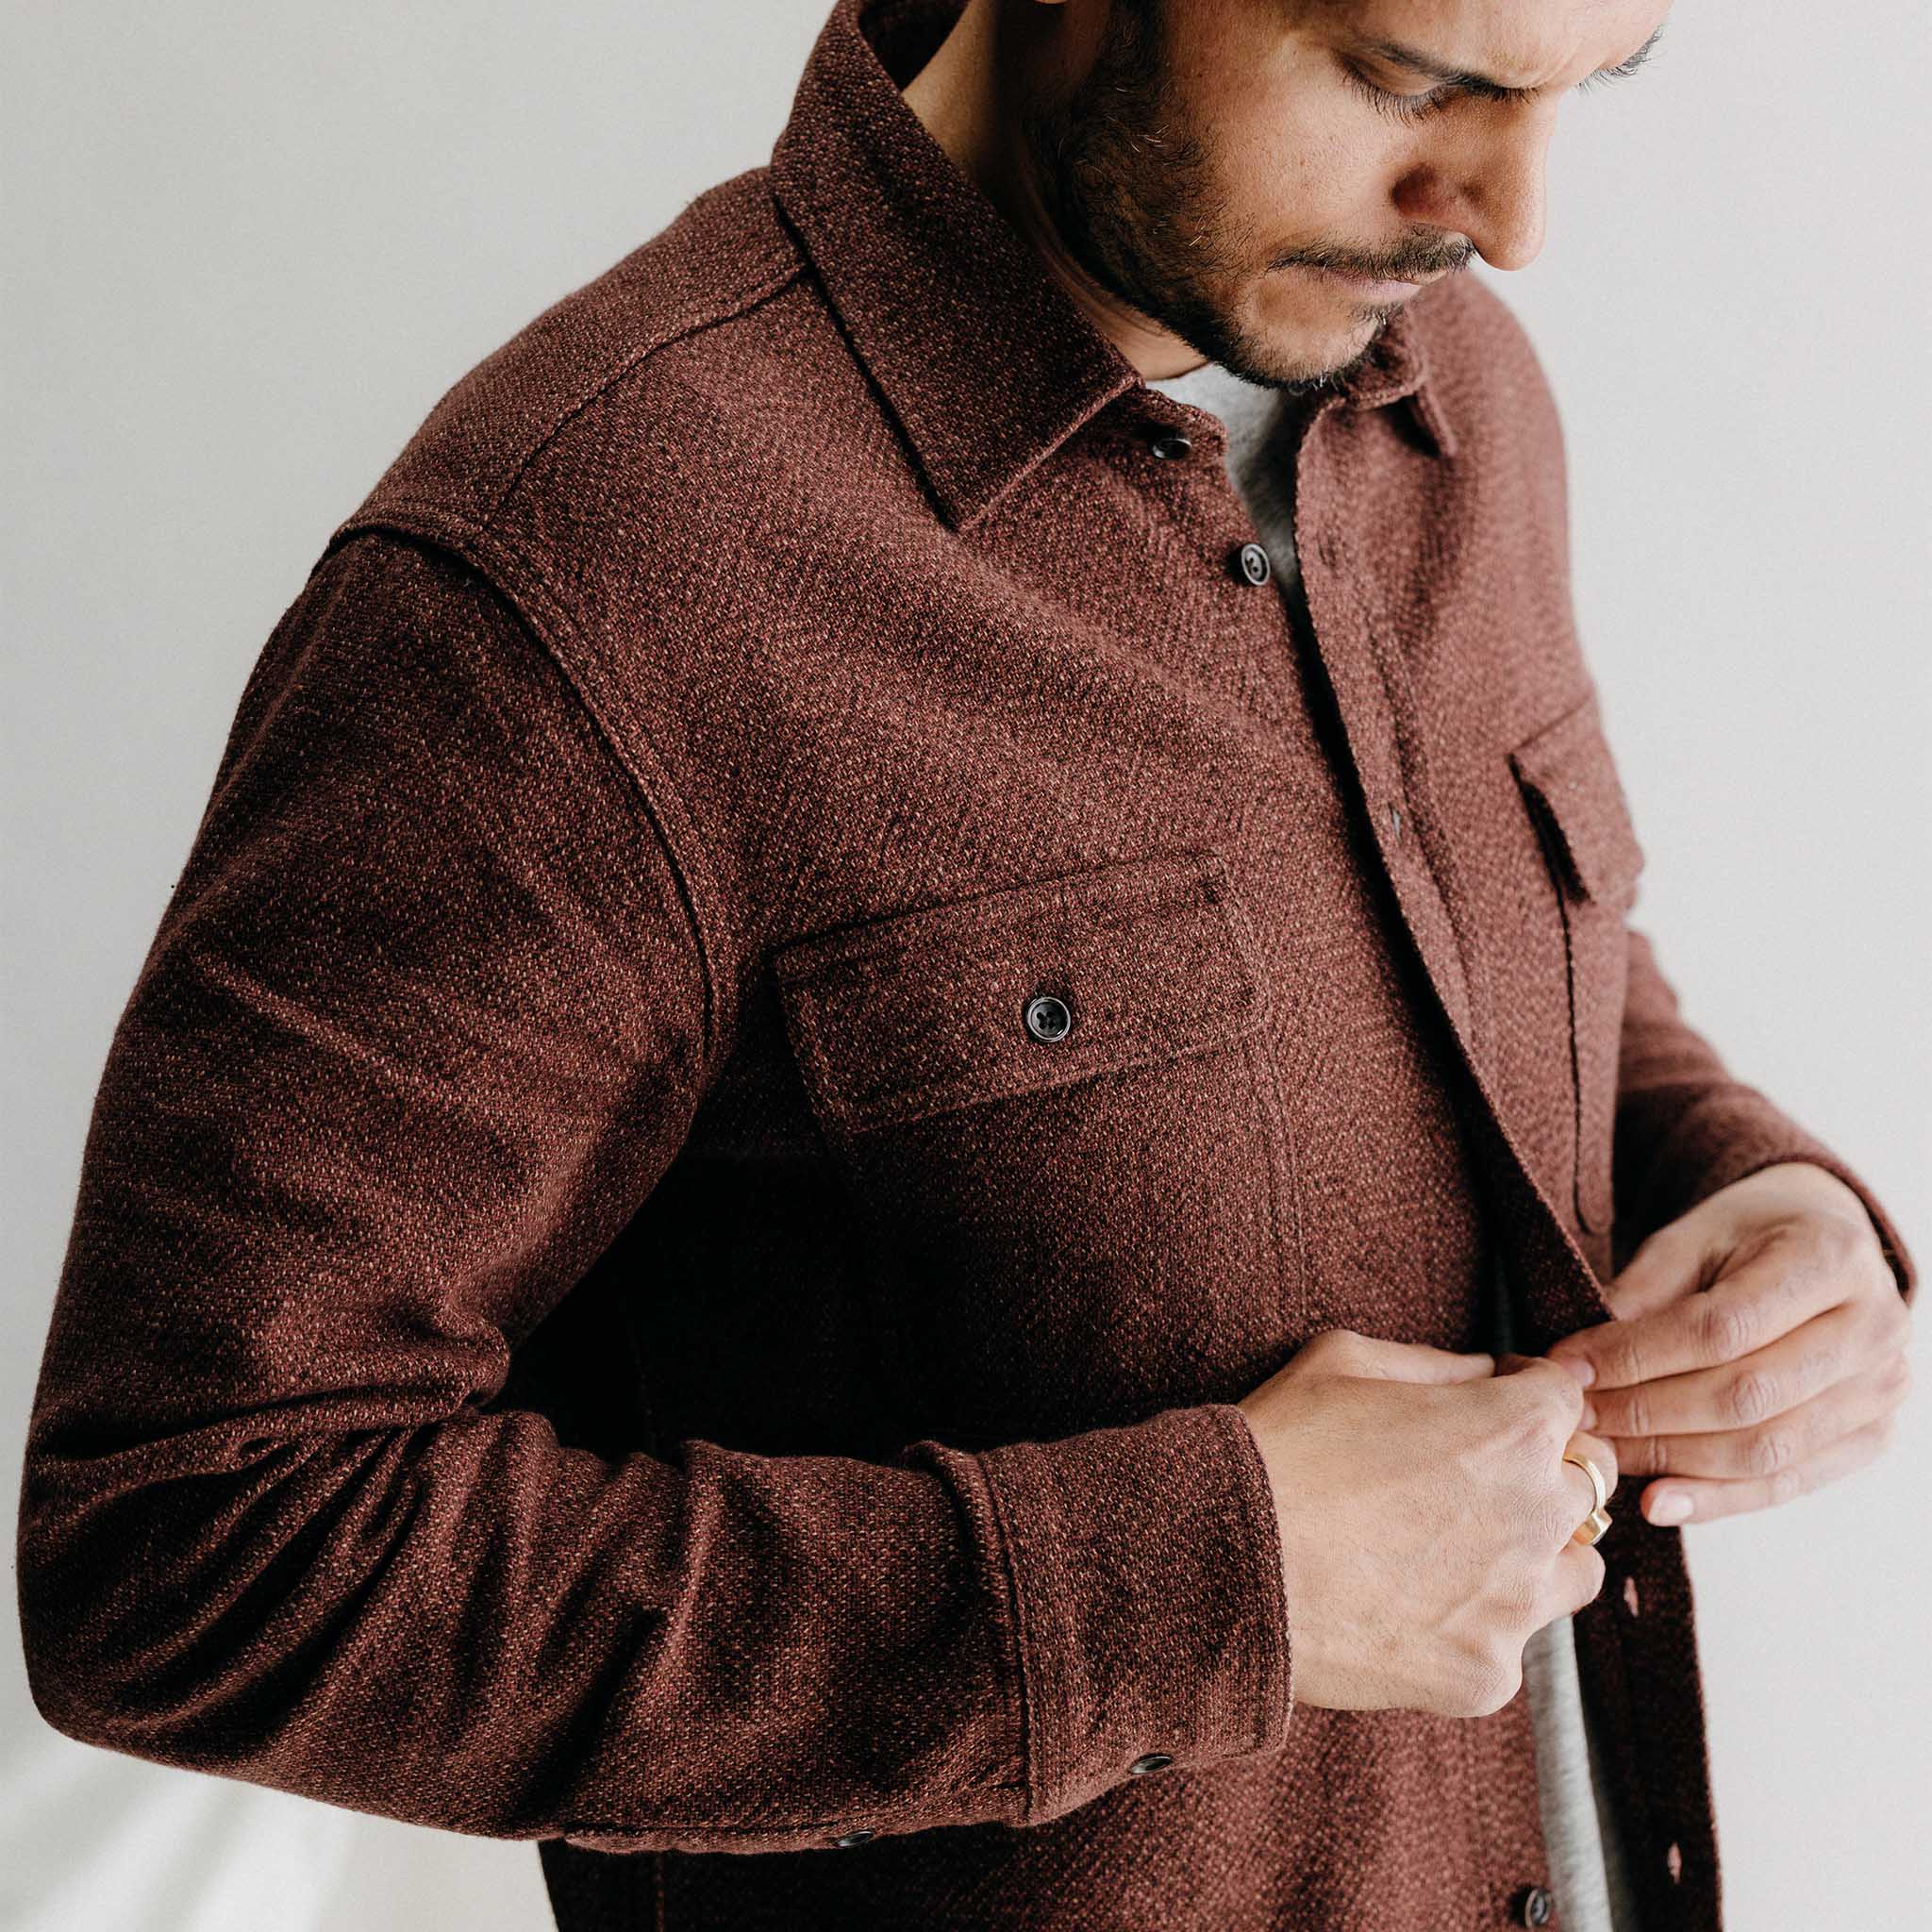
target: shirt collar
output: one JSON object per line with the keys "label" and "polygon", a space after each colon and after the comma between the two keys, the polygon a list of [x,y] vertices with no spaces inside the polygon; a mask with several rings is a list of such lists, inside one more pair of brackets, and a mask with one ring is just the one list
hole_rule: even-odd
{"label": "shirt collar", "polygon": [[[961,0],[837,0],[808,59],[788,121],[773,151],[771,182],[858,354],[908,437],[942,513],[955,527],[971,524],[1110,401],[1142,385],[1139,372],[1052,278],[1031,245],[932,137],[898,90],[936,50],[960,11]],[[1447,457],[1456,447],[1440,394],[1429,386],[1422,335],[1407,304],[1390,318],[1361,365],[1339,386],[1348,407],[1366,409],[1407,398],[1431,447]]]}

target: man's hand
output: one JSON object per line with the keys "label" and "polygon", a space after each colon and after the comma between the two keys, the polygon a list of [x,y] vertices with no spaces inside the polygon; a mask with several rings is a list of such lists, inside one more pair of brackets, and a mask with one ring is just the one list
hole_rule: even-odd
{"label": "man's hand", "polygon": [[1646,1239],[1605,1292],[1616,1318],[1560,1339],[1548,1352],[1552,1361],[1594,1369],[1579,1424],[1613,1441],[1624,1474],[1669,1475],[1644,1490],[1638,1503],[1654,1524],[1716,1518],[1787,1502],[1874,1460],[1891,1441],[1895,1413],[1911,1386],[1907,1343],[1912,1321],[1858,1195],[1821,1167],[1793,1160],[1767,1167],[1719,1191]]}
{"label": "man's hand", "polygon": [[1582,1393],[1572,1377],[1541,1357],[1461,1354],[1337,1329],[1316,1334],[1276,1374],[1237,1404],[1252,1430],[1274,1492],[1291,1634],[1293,1699],[1297,1706],[1341,1709],[1401,1707],[1457,1717],[1491,1715],[1520,1690],[1526,1639],[1559,1615],[1573,1613],[1599,1594],[1606,1575],[1602,1554],[1574,1537],[1596,1499],[1588,1472],[1562,1459],[1566,1448],[1587,1453],[1613,1490],[1619,1476],[1613,1444],[1576,1429]]}

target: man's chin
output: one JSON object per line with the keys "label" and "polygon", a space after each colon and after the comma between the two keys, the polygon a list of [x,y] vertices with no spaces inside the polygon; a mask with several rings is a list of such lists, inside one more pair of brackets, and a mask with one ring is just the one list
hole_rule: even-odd
{"label": "man's chin", "polygon": [[1292,394],[1324,395],[1361,362],[1387,320],[1386,316],[1371,314],[1368,333],[1273,311],[1275,305],[1266,300],[1268,276],[1257,287],[1250,284],[1233,303],[1222,288],[1211,294],[1198,286],[1163,289],[1159,302],[1133,301],[1140,315],[1245,380]]}
{"label": "man's chin", "polygon": [[1295,395],[1318,396],[1332,391],[1365,357],[1366,344],[1352,343],[1344,354],[1324,356],[1304,337],[1285,342],[1279,333],[1272,337],[1258,337],[1252,330],[1231,340],[1227,352],[1219,358],[1235,373],[1248,380]]}
{"label": "man's chin", "polygon": [[1208,353],[1245,379],[1293,393],[1323,394],[1336,388],[1361,364],[1388,323],[1388,313],[1358,310],[1354,321],[1345,326],[1331,319],[1311,317],[1298,309],[1291,315],[1269,303],[1250,298],[1236,314],[1224,314],[1215,319],[1220,349]]}

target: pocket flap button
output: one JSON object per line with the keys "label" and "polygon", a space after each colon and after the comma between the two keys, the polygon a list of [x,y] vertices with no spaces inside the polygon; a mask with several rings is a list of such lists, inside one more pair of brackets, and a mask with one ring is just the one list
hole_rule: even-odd
{"label": "pocket flap button", "polygon": [[1051,1042],[1064,1039],[1072,1027],[1072,1014],[1066,1004],[1054,995],[1041,995],[1029,1000],[1024,1010],[1025,1025],[1030,1035],[1037,1040]]}

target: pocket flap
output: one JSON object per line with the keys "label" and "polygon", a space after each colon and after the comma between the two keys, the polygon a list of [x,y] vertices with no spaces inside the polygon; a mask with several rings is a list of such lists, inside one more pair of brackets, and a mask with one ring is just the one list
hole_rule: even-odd
{"label": "pocket flap", "polygon": [[[1225,1041],[1253,1030],[1267,1010],[1220,854],[1209,849],[1122,861],[800,939],[772,956],[786,1024],[812,1103],[828,1124],[854,1132],[1070,1082],[1100,1071],[1167,1058]],[[1028,1004],[1043,994],[1063,1002],[1071,1023],[1058,1039],[1037,1039],[1025,1024]]]}
{"label": "pocket flap", "polygon": [[1602,724],[1598,694],[1593,690],[1582,703],[1533,734],[1507,754],[1522,788],[1542,805],[1573,888],[1579,896],[1626,904],[1645,860]]}

